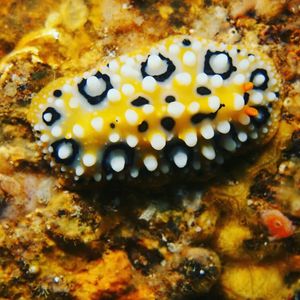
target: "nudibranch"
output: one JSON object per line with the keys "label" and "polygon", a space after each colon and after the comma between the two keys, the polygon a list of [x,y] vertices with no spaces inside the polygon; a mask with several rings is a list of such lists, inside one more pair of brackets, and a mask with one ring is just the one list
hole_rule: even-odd
{"label": "nudibranch", "polygon": [[225,159],[241,149],[250,147],[252,143],[258,144],[272,127],[274,116],[274,105],[279,100],[280,78],[270,58],[257,50],[222,44],[200,38],[187,36],[174,36],[166,39],[151,47],[146,47],[137,52],[115,58],[105,66],[85,73],[80,77],[58,79],[41,90],[33,99],[28,116],[44,154],[51,161],[50,165],[75,178],[93,178],[97,181],[115,178],[135,178],[142,174],[166,174],[174,170],[186,169],[196,171],[201,169],[203,164],[212,163],[222,164]]}

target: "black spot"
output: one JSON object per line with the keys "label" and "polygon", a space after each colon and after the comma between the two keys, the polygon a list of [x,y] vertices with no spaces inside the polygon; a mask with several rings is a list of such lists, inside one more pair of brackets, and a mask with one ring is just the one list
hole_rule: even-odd
{"label": "black spot", "polygon": [[140,132],[144,132],[148,130],[149,126],[147,122],[145,121],[142,122],[142,123],[138,125],[138,131]]}
{"label": "black spot", "polygon": [[165,117],[163,118],[162,118],[161,122],[161,126],[168,131],[170,131],[174,128],[175,124],[175,120],[173,118],[169,117]]}
{"label": "black spot", "polygon": [[187,156],[188,158],[187,162],[186,167],[190,165],[193,159],[193,155],[192,148],[188,147],[182,140],[173,140],[169,142],[168,142],[163,151],[164,151],[164,156],[173,168],[178,169],[178,167],[175,163],[174,159],[174,155],[180,151],[180,152],[184,152]]}
{"label": "black spot", "polygon": [[[55,109],[51,107],[49,107],[43,112],[42,117],[42,118],[45,124],[49,126],[52,126],[55,122],[61,118],[61,114]],[[45,115],[47,114],[51,114],[51,118],[50,121],[48,121],[45,119]]]}
{"label": "black spot", "polygon": [[146,98],[139,96],[141,97],[139,97],[136,99],[132,101],[131,102],[131,103],[133,106],[140,107],[150,103],[149,100],[146,99]]}
{"label": "black spot", "polygon": [[112,83],[111,85],[110,79],[108,75],[98,72],[93,76],[95,76],[99,79],[101,79],[105,81],[106,87],[102,94],[95,96],[94,97],[87,94],[85,90],[85,88],[87,80],[84,77],[78,85],[78,89],[81,95],[82,95],[87,99],[88,103],[92,105],[96,105],[100,103],[105,100],[106,97],[109,90],[113,88]]}
{"label": "black spot", "polygon": [[170,95],[166,97],[165,100],[166,103],[171,103],[176,101],[176,98],[173,96]]}
{"label": "black spot", "polygon": [[[172,74],[175,70],[176,68],[172,61],[168,58],[159,53],[159,57],[164,61],[165,61],[167,65],[167,71],[161,74],[151,76],[157,81],[160,82],[162,82],[168,79]],[[148,62],[148,57],[147,60],[145,62],[141,63],[141,71],[143,78],[150,76],[146,71],[147,64]]]}
{"label": "black spot", "polygon": [[258,111],[258,115],[254,117],[255,116],[249,117],[251,118],[251,122],[257,127],[259,128],[260,127],[266,123],[270,117],[270,112],[269,112],[267,107],[263,106],[252,106]]}
{"label": "black spot", "polygon": [[[252,72],[250,77],[250,81],[253,82],[254,86],[253,88],[256,89],[262,90],[266,90],[268,88],[268,84],[269,78],[267,71],[264,69],[257,69]],[[258,75],[263,75],[264,77],[264,82],[261,84],[257,86],[258,85],[255,85],[253,81],[254,81],[255,76],[257,76]]]}
{"label": "black spot", "polygon": [[104,150],[102,161],[102,165],[103,171],[109,174],[110,173],[115,173],[110,164],[110,160],[116,153],[120,153],[124,155],[125,163],[125,169],[133,165],[134,161],[134,152],[133,148],[132,148],[125,143],[119,142],[121,143],[117,143],[111,144]]}
{"label": "black spot", "polygon": [[186,46],[190,46],[191,45],[191,41],[188,39],[184,39],[182,42],[183,45]]}
{"label": "black spot", "polygon": [[210,118],[210,114],[198,113],[194,114],[191,118],[191,122],[194,124],[197,124],[204,120],[204,119],[209,118]]}
{"label": "black spot", "polygon": [[[55,159],[56,163],[64,164],[65,165],[69,165],[73,164],[79,154],[80,147],[78,143],[73,139],[67,139],[63,138],[63,139],[58,140],[50,145],[53,149],[53,151],[51,154],[54,159]],[[58,156],[58,153],[61,146],[63,146],[64,145],[70,145],[72,148],[71,154],[66,158],[63,159]]]}
{"label": "black spot", "polygon": [[250,93],[244,93],[243,97],[244,99],[245,105],[248,103],[250,95],[248,94]]}
{"label": "black spot", "polygon": [[279,92],[275,92],[276,97],[279,98],[280,94]]}
{"label": "black spot", "polygon": [[237,53],[240,53],[242,51],[239,49],[237,49]]}
{"label": "black spot", "polygon": [[206,113],[198,113],[194,114],[191,118],[191,122],[195,125],[198,124],[205,119],[211,119],[211,120],[215,118],[219,110],[223,107],[225,107],[225,104],[220,104],[220,106],[216,112],[212,113],[204,114]]}
{"label": "black spot", "polygon": [[113,123],[110,123],[110,127],[113,129],[117,126]]}
{"label": "black spot", "polygon": [[196,91],[197,91],[198,94],[202,96],[206,95],[210,95],[211,94],[211,90],[206,87],[202,86],[200,87],[198,87]]}
{"label": "black spot", "polygon": [[[204,73],[206,73],[208,75],[219,75],[224,79],[226,79],[230,77],[233,72],[237,70],[238,69],[234,66],[233,65],[232,59],[228,53],[229,52],[223,51],[219,51],[213,52],[209,50],[208,50],[205,56],[204,69]],[[227,56],[228,60],[229,68],[226,72],[222,73],[218,73],[214,72],[214,71],[210,65],[210,60],[212,56],[218,55],[220,54],[224,54]]]}
{"label": "black spot", "polygon": [[58,97],[57,98],[62,96],[62,91],[60,90],[55,90],[53,93],[54,97]]}

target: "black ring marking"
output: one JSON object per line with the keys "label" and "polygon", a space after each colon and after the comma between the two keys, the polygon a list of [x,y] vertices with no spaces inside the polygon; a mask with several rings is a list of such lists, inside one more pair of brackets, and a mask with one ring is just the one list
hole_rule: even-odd
{"label": "black ring marking", "polygon": [[62,91],[60,90],[55,90],[53,93],[54,97],[58,97],[57,98],[62,96]]}
{"label": "black ring marking", "polygon": [[167,103],[171,103],[176,101],[176,98],[174,96],[170,95],[169,95],[165,98],[165,102]]}
{"label": "black ring marking", "polygon": [[[232,59],[228,53],[229,52],[224,51],[220,51],[212,52],[209,50],[208,50],[205,56],[204,69],[204,73],[206,73],[208,75],[219,75],[224,79],[226,79],[230,77],[233,72],[237,70],[238,69],[234,66],[233,65]],[[226,55],[228,59],[229,67],[228,71],[227,71],[223,73],[215,73],[210,65],[210,58],[213,56],[218,55],[220,54],[224,54]]]}
{"label": "black ring marking", "polygon": [[125,143],[119,142],[121,143],[117,143],[111,144],[104,150],[102,161],[102,166],[103,170],[107,173],[116,173],[112,168],[109,162],[110,156],[114,154],[112,153],[115,151],[122,151],[124,155],[125,161],[125,166],[123,171],[127,168],[133,165],[134,161],[134,149],[129,146]]}
{"label": "black ring marking", "polygon": [[[269,77],[267,71],[264,69],[257,69],[253,71],[250,76],[250,80],[254,85],[253,89],[266,90],[268,87]],[[263,75],[265,79],[263,83],[261,85],[257,86],[255,85],[253,81],[256,75]]]}
{"label": "black ring marking", "polygon": [[[51,107],[49,107],[43,112],[42,117],[42,118],[45,124],[49,126],[52,126],[55,122],[61,118],[61,114],[55,109]],[[51,114],[51,120],[49,121],[46,120],[45,117],[46,114]]]}
{"label": "black ring marking", "polygon": [[163,119],[162,117],[160,124],[161,122],[161,125],[165,130],[170,131],[173,129],[176,123],[174,119],[171,117],[164,117]]}
{"label": "black ring marking", "polygon": [[184,39],[182,42],[183,45],[186,46],[190,46],[191,45],[191,41],[188,39]]}
{"label": "black ring marking", "polygon": [[141,107],[145,105],[150,103],[149,100],[146,99],[146,98],[139,96],[139,97],[132,101],[131,102],[132,105],[136,107]]}
{"label": "black ring marking", "polygon": [[178,169],[179,169],[177,165],[175,164],[174,159],[174,154],[178,151],[180,150],[186,153],[187,155],[187,163],[185,167],[184,168],[189,167],[187,166],[191,165],[193,158],[193,153],[192,148],[188,147],[182,140],[173,140],[169,142],[168,142],[163,151],[164,151],[164,156],[173,168]]}
{"label": "black ring marking", "polygon": [[111,84],[109,76],[98,71],[94,76],[95,76],[99,79],[103,79],[106,85],[106,87],[102,94],[93,97],[87,94],[85,90],[87,79],[83,78],[79,84],[78,85],[78,89],[80,93],[81,94],[87,99],[88,103],[92,105],[96,105],[102,102],[106,97],[109,90],[113,88],[112,84]]}
{"label": "black ring marking", "polygon": [[200,88],[199,86],[196,90],[198,94],[202,96],[209,95],[211,94],[211,90],[206,87],[202,86]]}
{"label": "black ring marking", "polygon": [[144,132],[148,130],[149,126],[147,122],[146,121],[142,121],[142,123],[138,125],[138,131],[140,132]]}
{"label": "black ring marking", "polygon": [[194,114],[191,118],[191,122],[195,125],[200,123],[201,122],[205,119],[211,119],[211,120],[215,118],[219,110],[223,107],[225,107],[225,104],[220,104],[220,106],[216,112],[212,113],[204,114],[206,113],[198,113]]}
{"label": "black ring marking", "polygon": [[259,128],[260,127],[265,124],[270,117],[270,113],[267,107],[263,106],[252,106],[258,111],[258,115],[254,117],[250,117],[251,121],[255,126]]}
{"label": "black ring marking", "polygon": [[[52,151],[51,156],[55,159],[56,163],[64,164],[65,165],[69,165],[73,164],[77,157],[78,157],[80,148],[79,143],[77,142],[73,139],[67,139],[63,138],[63,139],[58,140],[51,144],[52,149],[53,147],[53,153]],[[72,147],[72,152],[70,156],[64,159],[62,159],[58,156],[58,152],[61,145],[62,146],[64,144],[70,144]]]}
{"label": "black ring marking", "polygon": [[162,82],[168,79],[172,74],[175,70],[176,68],[172,61],[168,58],[167,58],[160,53],[159,52],[159,57],[166,62],[167,66],[167,68],[166,72],[159,75],[149,75],[146,71],[146,69],[148,61],[149,55],[146,61],[141,63],[141,71],[143,78],[147,77],[148,76],[152,76],[156,81],[161,82]]}

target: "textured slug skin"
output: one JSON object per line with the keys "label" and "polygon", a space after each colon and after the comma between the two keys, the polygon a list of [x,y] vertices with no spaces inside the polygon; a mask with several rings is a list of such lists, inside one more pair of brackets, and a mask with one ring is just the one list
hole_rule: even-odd
{"label": "textured slug skin", "polygon": [[218,43],[208,40],[186,36],[175,36],[162,41],[155,45],[115,59],[105,66],[85,73],[80,77],[58,79],[47,86],[34,97],[28,116],[36,134],[40,147],[52,166],[76,178],[93,178],[97,181],[129,177],[135,178],[146,173],[164,174],[177,170],[192,170],[200,173],[204,164],[222,164],[227,158],[240,152],[244,152],[256,145],[264,144],[273,134],[277,126],[280,107],[279,101],[280,79],[271,60],[264,54],[252,49]]}

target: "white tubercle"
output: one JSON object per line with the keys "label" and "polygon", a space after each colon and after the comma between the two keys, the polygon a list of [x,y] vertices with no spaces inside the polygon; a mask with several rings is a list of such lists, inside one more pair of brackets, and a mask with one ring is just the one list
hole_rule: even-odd
{"label": "white tubercle", "polygon": [[188,107],[188,111],[191,113],[197,113],[199,111],[200,107],[200,106],[199,102],[193,101],[195,102],[191,102]]}
{"label": "white tubercle", "polygon": [[139,170],[134,168],[134,170],[133,168],[130,172],[131,177],[133,178],[137,178],[139,174]]}
{"label": "white tubercle", "polygon": [[230,152],[234,152],[236,149],[236,145],[235,141],[234,141],[229,137],[225,137],[223,140],[223,146],[226,150]]}
{"label": "white tubercle", "polygon": [[67,143],[63,144],[59,147],[58,152],[58,157],[61,159],[67,159],[72,153],[72,146],[69,144],[65,144]]}
{"label": "white tubercle", "polygon": [[238,111],[240,111],[244,106],[245,102],[243,96],[242,96],[239,94],[235,94],[234,99],[234,105],[233,105],[235,110]]}
{"label": "white tubercle", "polygon": [[112,156],[109,161],[111,168],[116,172],[121,172],[125,167],[126,162],[125,159],[124,154],[120,153],[119,153]]}
{"label": "white tubercle", "polygon": [[122,66],[121,71],[121,75],[125,77],[134,77],[132,78],[136,77],[136,79],[139,75],[139,73],[132,67],[126,64]]}
{"label": "white tubercle", "polygon": [[167,109],[168,112],[172,117],[177,118],[181,116],[185,109],[185,107],[182,103],[178,102],[173,102],[168,104]]}
{"label": "white tubercle", "polygon": [[220,121],[217,125],[216,129],[221,133],[224,134],[228,133],[230,130],[230,123],[228,121],[224,120],[225,121]]}
{"label": "white tubercle", "polygon": [[77,166],[75,170],[76,175],[79,176],[83,175],[84,173],[84,168],[81,166]]}
{"label": "white tubercle", "polygon": [[151,146],[156,150],[161,150],[165,147],[166,143],[166,139],[165,138],[162,134],[158,133],[153,135],[150,141]]}
{"label": "white tubercle", "polygon": [[114,89],[110,89],[107,94],[107,98],[112,102],[116,102],[120,100],[121,98],[121,94],[118,90]]}
{"label": "white tubercle", "polygon": [[254,92],[251,97],[251,101],[256,104],[261,104],[263,100],[263,94],[260,92]]}
{"label": "white tubercle", "polygon": [[157,169],[158,165],[158,163],[156,157],[153,155],[147,155],[144,159],[143,161],[145,166],[147,169],[147,170],[152,172],[153,171]]}
{"label": "white tubercle", "polygon": [[176,44],[172,44],[171,46],[170,44],[169,51],[172,55],[177,55],[180,51],[180,47]]}
{"label": "white tubercle", "polygon": [[109,63],[109,67],[111,71],[116,72],[117,72],[119,68],[119,63],[115,60],[113,60]]}
{"label": "white tubercle", "polygon": [[242,60],[241,60],[239,64],[239,68],[242,70],[245,70],[249,67],[250,63],[248,59],[244,59]]}
{"label": "white tubercle", "polygon": [[62,132],[62,128],[61,127],[56,125],[57,126],[55,126],[51,129],[51,133],[54,137],[58,137],[61,136]]}
{"label": "white tubercle", "polygon": [[243,132],[239,132],[238,135],[238,137],[239,141],[243,142],[247,141],[247,137],[248,139],[247,134],[248,133]]}
{"label": "white tubercle", "polygon": [[184,137],[184,142],[185,142],[187,146],[192,147],[194,147],[197,143],[197,134],[194,132],[188,132],[190,133],[186,133]]}
{"label": "white tubercle", "polygon": [[145,114],[151,114],[154,110],[154,106],[150,104],[145,104],[147,105],[144,105],[142,109]]}
{"label": "white tubercle", "polygon": [[183,151],[179,150],[174,154],[173,158],[175,165],[179,168],[183,168],[187,165],[188,157],[186,153]]}
{"label": "white tubercle", "polygon": [[210,65],[215,73],[224,73],[229,70],[229,65],[228,58],[226,54],[220,53],[222,54],[214,55],[210,58]]}
{"label": "white tubercle", "polygon": [[129,124],[133,125],[137,124],[138,119],[138,115],[134,110],[130,109],[128,109],[125,113],[125,117],[126,119]]}
{"label": "white tubercle", "polygon": [[240,85],[244,83],[245,83],[246,78],[245,77],[243,74],[237,74],[233,79],[233,80],[235,84]]}
{"label": "white tubercle", "polygon": [[190,85],[192,79],[190,74],[186,72],[182,72],[184,73],[180,73],[175,76],[175,78],[178,84],[183,86],[187,86]]}
{"label": "white tubercle", "polygon": [[267,98],[269,101],[273,101],[277,98],[275,93],[271,92],[268,92],[267,94]]}
{"label": "white tubercle", "polygon": [[94,175],[94,179],[96,182],[100,182],[102,178],[102,175],[99,173],[97,173]]}
{"label": "white tubercle", "polygon": [[219,97],[215,96],[210,96],[208,99],[208,105],[213,111],[214,112],[218,110],[220,106],[220,101]]}
{"label": "white tubercle", "polygon": [[77,108],[79,106],[79,102],[77,98],[74,97],[70,99],[69,104],[70,108]]}
{"label": "white tubercle", "polygon": [[256,86],[259,86],[264,83],[265,79],[265,77],[261,74],[259,74],[255,76],[253,80],[253,84]]}
{"label": "white tubercle", "polygon": [[251,121],[249,116],[247,114],[243,113],[242,113],[240,114],[239,114],[238,118],[239,122],[243,125],[248,125],[250,122]]}
{"label": "white tubercle", "polygon": [[184,55],[183,56],[183,62],[186,66],[190,66],[190,67],[195,65],[196,63],[196,54],[195,56],[194,52],[190,51],[186,51]]}
{"label": "white tubercle", "polygon": [[200,132],[201,134],[204,138],[205,139],[209,139],[213,138],[214,134],[214,130],[212,126],[209,122],[205,122],[204,124],[204,121],[200,128]]}
{"label": "white tubercle", "polygon": [[120,139],[120,135],[117,133],[113,133],[109,135],[109,140],[113,143],[115,143],[119,141]]}
{"label": "white tubercle", "polygon": [[132,135],[128,135],[126,139],[126,141],[129,146],[133,148],[138,144],[138,138],[136,136]]}
{"label": "white tubercle", "polygon": [[95,131],[100,132],[102,130],[103,126],[103,119],[100,117],[95,117],[95,118],[91,120],[91,125]]}
{"label": "white tubercle", "polygon": [[151,54],[148,58],[147,69],[148,72],[153,72],[157,71],[162,67],[163,63],[163,62],[159,56],[160,55],[155,54]]}
{"label": "white tubercle", "polygon": [[44,120],[48,122],[50,122],[52,119],[52,114],[51,113],[47,113],[43,115]]}
{"label": "white tubercle", "polygon": [[96,162],[96,156],[94,154],[90,154],[86,153],[88,154],[84,154],[82,158],[83,163],[86,167],[90,167],[94,165]]}
{"label": "white tubercle", "polygon": [[157,81],[151,76],[147,76],[143,79],[142,83],[142,87],[144,91],[150,92],[154,92],[157,86]]}
{"label": "white tubercle", "polygon": [[204,73],[199,73],[196,78],[196,80],[197,84],[201,85],[205,85],[208,81],[208,76]]}
{"label": "white tubercle", "polygon": [[216,88],[221,87],[223,84],[223,78],[219,75],[213,75],[210,79],[211,85]]}
{"label": "white tubercle", "polygon": [[202,146],[201,152],[203,156],[209,160],[211,160],[215,159],[216,155],[215,151],[213,147],[214,146],[209,145],[206,145]]}
{"label": "white tubercle", "polygon": [[78,124],[75,124],[73,127],[73,132],[75,136],[79,137],[79,138],[84,136],[84,130],[82,126]]}
{"label": "white tubercle", "polygon": [[128,96],[132,96],[134,94],[135,90],[134,86],[130,84],[124,84],[122,87],[122,91],[124,95]]}
{"label": "white tubercle", "polygon": [[93,97],[97,96],[103,93],[104,90],[106,85],[103,79],[99,79],[95,76],[91,76],[87,78],[85,90],[87,94]]}

